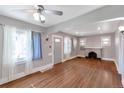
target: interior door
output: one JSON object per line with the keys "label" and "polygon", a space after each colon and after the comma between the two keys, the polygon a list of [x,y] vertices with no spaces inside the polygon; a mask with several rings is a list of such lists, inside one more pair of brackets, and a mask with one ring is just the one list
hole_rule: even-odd
{"label": "interior door", "polygon": [[58,37],[54,37],[54,64],[61,63],[62,61],[62,38]]}

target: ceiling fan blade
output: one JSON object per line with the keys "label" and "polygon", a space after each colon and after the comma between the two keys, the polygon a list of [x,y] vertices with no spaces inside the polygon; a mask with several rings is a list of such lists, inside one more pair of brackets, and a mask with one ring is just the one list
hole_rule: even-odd
{"label": "ceiling fan blade", "polygon": [[37,5],[40,9],[44,9],[44,6],[42,5]]}
{"label": "ceiling fan blade", "polygon": [[20,9],[18,10],[12,10],[16,12],[18,12],[16,11],[20,12],[33,13],[37,12],[37,9]]}
{"label": "ceiling fan blade", "polygon": [[63,15],[63,12],[62,11],[50,10],[45,9],[44,12],[48,14],[52,14],[59,15],[59,16]]}

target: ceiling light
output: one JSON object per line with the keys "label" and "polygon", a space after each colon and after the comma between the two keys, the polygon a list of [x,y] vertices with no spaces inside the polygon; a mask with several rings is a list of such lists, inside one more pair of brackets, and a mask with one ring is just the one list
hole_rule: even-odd
{"label": "ceiling light", "polygon": [[77,34],[79,34],[79,32],[74,32]]}
{"label": "ceiling light", "polygon": [[103,44],[107,44],[106,45],[110,43],[108,42],[103,42]]}
{"label": "ceiling light", "polygon": [[118,26],[119,31],[124,31],[124,26],[120,26],[119,28]]}
{"label": "ceiling light", "polygon": [[39,9],[38,5],[34,5],[35,8],[38,9]]}
{"label": "ceiling light", "polygon": [[40,19],[41,21],[45,21],[46,18],[44,17],[46,16],[40,15]]}
{"label": "ceiling light", "polygon": [[33,16],[36,21],[39,21],[39,13],[34,13]]}
{"label": "ceiling light", "polygon": [[103,42],[108,41],[111,39],[107,38],[105,38],[101,41],[105,41]]}
{"label": "ceiling light", "polygon": [[99,27],[96,29],[101,30],[101,28]]}
{"label": "ceiling light", "polygon": [[41,22],[45,21],[45,16],[41,15],[38,13],[34,13],[33,15],[35,20],[38,21],[43,21]]}

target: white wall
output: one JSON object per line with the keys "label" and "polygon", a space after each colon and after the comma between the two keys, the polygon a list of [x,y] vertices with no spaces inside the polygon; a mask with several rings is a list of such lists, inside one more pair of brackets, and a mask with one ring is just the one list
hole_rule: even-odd
{"label": "white wall", "polygon": [[5,24],[18,27],[19,28],[26,29],[30,30],[29,29],[33,31],[41,31],[42,32],[46,30],[46,28],[32,24],[22,21],[11,18],[3,16],[0,15],[0,22],[1,24]]}
{"label": "white wall", "polygon": [[[64,60],[66,60],[73,57],[77,56],[77,54],[78,44],[75,49],[72,49],[72,51],[70,55],[68,56],[64,55],[63,61]],[[77,41],[77,45],[78,43],[77,37],[72,35],[66,34],[62,32],[53,33],[56,35],[62,36],[64,40],[65,37],[70,37],[72,39],[76,39]],[[64,45],[64,41],[63,44]],[[63,46],[63,47],[64,47],[65,46]],[[64,51],[63,52],[64,54]]]}
{"label": "white wall", "polygon": [[[50,35],[49,41],[46,41],[47,36],[44,32],[46,31],[46,28],[32,24],[21,21],[14,19],[8,17],[0,16],[0,24],[5,25],[3,24],[14,26],[18,28],[25,29],[33,31],[36,31],[41,32],[42,38],[42,49],[43,53],[42,51],[43,56],[42,60],[41,60],[37,62],[33,62],[31,63],[32,65],[32,72],[29,73],[29,74],[33,72],[40,71],[44,68],[46,67],[44,66],[48,67],[48,65],[52,65],[52,56],[47,55],[51,52],[51,48],[49,48],[49,44],[50,45],[52,41],[51,42],[51,37]],[[2,44],[3,40],[3,36],[2,38],[3,34],[3,29],[2,31],[0,27],[0,76],[1,78],[1,74],[2,70],[1,72],[2,66],[1,68],[2,62],[2,57],[3,43]],[[13,79],[16,78],[18,77],[13,77]],[[20,65],[22,64],[18,65],[18,66],[22,66]],[[16,68],[18,69],[16,70],[20,69],[20,68]],[[21,68],[22,69],[23,69],[25,68]],[[6,82],[8,81],[3,81]]]}
{"label": "white wall", "polygon": [[122,4],[121,6],[117,5],[115,7],[115,5],[113,6],[107,6],[96,10],[91,12],[84,15],[82,15],[73,19],[63,22],[54,26],[49,27],[47,30],[47,31],[51,33],[51,32],[64,31],[71,31],[69,32],[76,30],[82,30],[84,27],[85,26],[89,24],[94,23],[96,22],[105,20],[119,17],[123,17],[124,16],[124,12],[123,11],[124,7]]}
{"label": "white wall", "polygon": [[[110,59],[115,60],[115,33],[109,33],[107,34],[103,34],[99,35],[87,36],[81,37],[78,39],[85,38],[86,38],[86,47],[101,47],[101,37],[106,36],[110,36],[111,38],[111,46],[107,46],[103,48],[102,58]],[[85,56],[84,52],[85,54],[85,50],[80,50],[80,47],[78,47],[78,54],[84,56]]]}
{"label": "white wall", "polygon": [[[82,29],[84,25],[91,23],[92,23],[102,20],[111,18],[124,16],[124,14],[123,10],[124,6],[110,6],[108,7],[102,8],[87,14],[71,20],[64,22],[54,26],[52,26],[48,28],[46,28],[32,24],[17,20],[13,19],[8,17],[0,16],[0,22],[1,24],[5,24],[15,26],[19,28],[28,29],[29,29],[33,31],[39,31],[43,32],[48,31],[47,33],[62,31],[67,30],[65,29],[70,29],[70,31],[74,31],[76,29]],[[52,36],[51,36],[52,34],[47,35],[46,33],[42,33],[42,42],[43,50],[42,48],[43,53],[43,57],[42,61],[36,62],[34,63],[34,67],[39,67],[44,66],[48,64],[51,64],[52,62],[52,56],[49,55],[49,53],[52,53],[52,49],[48,47],[52,45]],[[115,56],[115,47],[114,42],[115,44],[114,38],[114,34],[104,34],[106,35],[110,35],[112,38],[111,47],[106,47],[104,50],[104,56],[105,58],[116,59],[114,58],[118,59]],[[83,55],[83,52],[79,50],[79,46],[78,47],[78,55]],[[72,57],[76,55],[77,55],[77,51],[74,51],[70,57]],[[95,37],[98,37],[93,40],[100,40],[99,39],[100,37],[97,34]],[[0,40],[3,40],[2,39],[2,35],[0,31]],[[116,49],[118,48],[118,44],[116,41]],[[61,34],[63,37],[67,35],[66,34],[62,34],[61,32]],[[49,38],[49,39],[47,42],[46,39],[48,36]],[[76,38],[76,37],[68,35],[66,36],[68,36]],[[118,54],[118,50],[117,49],[116,54]],[[98,41],[97,45],[100,42]],[[94,36],[91,36],[92,37],[94,38]],[[0,52],[1,54],[1,51],[2,50],[0,50]],[[116,40],[118,38],[117,36]],[[1,45],[1,41],[0,42],[0,44]],[[1,46],[0,47],[0,49],[2,48],[1,47]],[[78,44],[79,45],[79,41]]]}
{"label": "white wall", "polygon": [[[42,44],[43,48],[43,55],[45,58],[43,59],[47,62],[46,63],[48,62],[46,56],[47,56],[49,52],[49,48],[48,47],[50,41],[51,43],[51,39],[50,38],[48,42],[45,41],[47,40],[45,40],[47,36],[44,32],[46,31],[46,28],[32,24],[25,22],[21,21],[11,18],[3,16],[0,16],[0,24],[4,24],[3,25],[5,24],[14,26],[18,28],[31,30],[32,31],[37,31],[41,32],[42,36],[42,40],[43,40]],[[2,35],[1,33],[0,35]]]}
{"label": "white wall", "polygon": [[[121,74],[122,81],[123,87],[124,85],[124,42],[123,44],[124,40],[124,36],[117,28],[117,31],[115,33],[115,42],[116,56],[116,63],[117,69],[119,73],[120,74]],[[124,26],[124,21],[120,21],[118,28],[120,26]]]}

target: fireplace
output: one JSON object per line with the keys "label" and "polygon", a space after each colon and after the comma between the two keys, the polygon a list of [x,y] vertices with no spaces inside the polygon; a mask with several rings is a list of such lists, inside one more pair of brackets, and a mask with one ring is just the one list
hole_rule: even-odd
{"label": "fireplace", "polygon": [[101,60],[102,56],[102,48],[85,48],[84,51],[84,56],[87,58],[97,59]]}
{"label": "fireplace", "polygon": [[96,53],[93,51],[92,51],[88,53],[88,58],[98,59],[97,58],[97,53]]}

